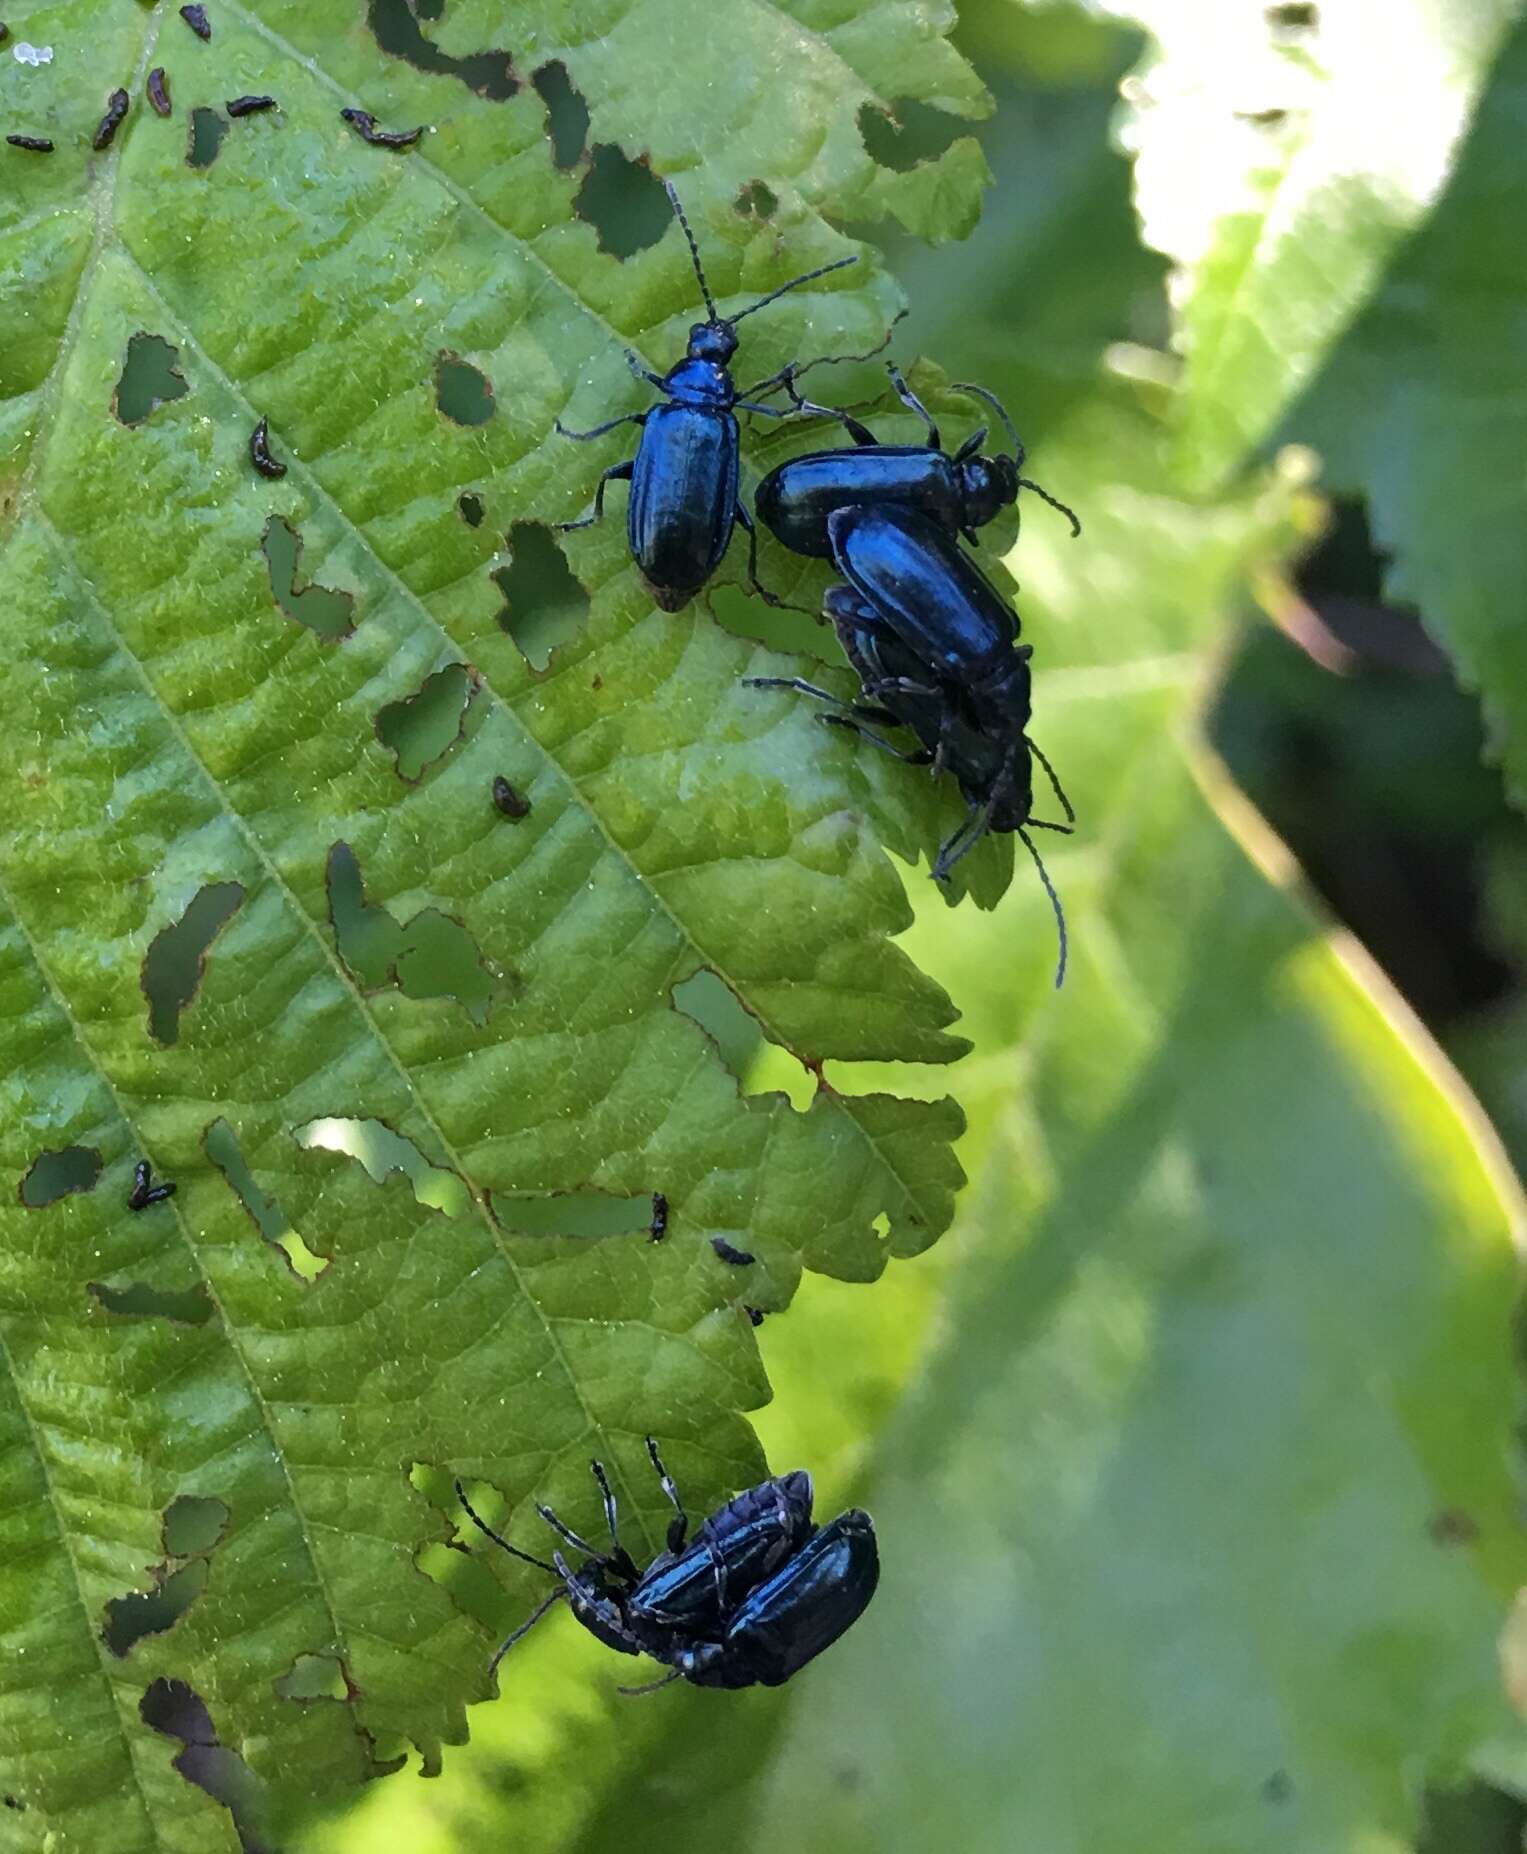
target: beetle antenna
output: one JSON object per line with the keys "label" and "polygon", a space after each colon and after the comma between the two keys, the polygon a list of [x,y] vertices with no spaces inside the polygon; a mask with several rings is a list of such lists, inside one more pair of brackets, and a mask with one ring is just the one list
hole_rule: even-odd
{"label": "beetle antenna", "polygon": [[1054,496],[1033,480],[1020,475],[1017,479],[1018,486],[1032,491],[1048,504],[1066,516],[1071,524],[1072,538],[1078,538],[1081,533],[1081,524],[1078,517],[1072,508]]}
{"label": "beetle antenna", "polygon": [[731,325],[771,303],[783,295],[798,287],[858,262],[860,258],[856,255],[850,255],[796,277],[725,320]]}
{"label": "beetle antenna", "polygon": [[556,1566],[519,1548],[505,1539],[488,1525],[475,1510],[468,1499],[459,1477],[455,1483],[455,1490],[465,1511],[480,1531],[510,1554],[560,1579],[561,1575]]}
{"label": "beetle antenna", "polygon": [[1066,815],[1069,824],[1076,823],[1076,814],[1048,758],[1032,739],[1025,736],[1029,749],[1039,760]]}
{"label": "beetle antenna", "polygon": [[1000,401],[989,389],[970,383],[951,383],[949,390],[976,396],[988,404],[996,413],[1007,431],[1013,445],[1015,457],[1020,465],[1026,454],[1026,450],[1009,415]]}
{"label": "beetle antenna", "polygon": [[488,1673],[491,1677],[508,1651],[536,1625],[553,1605],[562,1599],[564,1591],[559,1588],[550,1594],[524,1623],[517,1627],[498,1649],[489,1664]]}
{"label": "beetle antenna", "polygon": [[[1016,465],[1020,470],[1026,455],[1026,450],[1009,415],[997,397],[986,388],[970,383],[951,383],[951,390],[976,396],[988,404],[1000,418],[1013,444]],[[1020,486],[1031,490],[1047,503],[1069,519],[1074,539],[1081,534],[1081,525],[1079,519],[1073,510],[1031,479],[1020,476],[1016,479]]]}
{"label": "beetle antenna", "polygon": [[616,1689],[624,1697],[644,1696],[660,1690],[683,1676],[680,1670],[676,1669],[663,1679],[643,1685],[633,1687],[621,1686]]}
{"label": "beetle antenna", "polygon": [[1038,852],[1027,831],[1020,826],[1017,831],[1033,861],[1050,900],[1057,924],[1059,941],[1059,954],[1054,987],[1058,990],[1062,985],[1067,965],[1068,939],[1065,918],[1062,904]]}
{"label": "beetle antenna", "polygon": [[672,183],[665,179],[663,183],[674,213],[680,225],[689,248],[698,282],[709,313],[709,321],[714,325],[719,325],[722,321],[710,291],[701,260],[697,243],[680,200]]}

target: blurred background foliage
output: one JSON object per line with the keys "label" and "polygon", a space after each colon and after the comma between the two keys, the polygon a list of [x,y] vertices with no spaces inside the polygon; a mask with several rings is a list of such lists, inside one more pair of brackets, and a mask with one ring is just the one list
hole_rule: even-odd
{"label": "blurred background foliage", "polygon": [[[814,1277],[760,1336],[776,1399],[756,1420],[774,1467],[811,1464],[825,1513],[861,1497],[881,1522],[887,1576],[862,1627],[790,1689],[619,1700],[610,1656],[560,1616],[524,1642],[439,1780],[383,1780],[345,1813],[286,1826],[282,1844],[309,1853],[712,1848],[1070,1850],[1408,1849],[1483,1854],[1522,1846],[1527,1767],[1502,1690],[1494,1641],[1525,1560],[1508,1446],[1517,1390],[1510,1336],[1516,1194],[1495,1135],[1519,1167],[1527,1147],[1527,831],[1501,780],[1522,649],[1524,306],[1505,291],[1527,204],[1524,35],[1489,7],[1147,5],[1158,40],[1110,7],[965,0],[956,37],[998,102],[979,134],[994,180],[975,235],[935,251],[883,224],[851,228],[882,247],[912,306],[896,349],[993,388],[1015,412],[1039,479],[1082,511],[1082,542],[1033,502],[1011,562],[1037,657],[1036,734],[1063,770],[1084,826],[1053,865],[1073,922],[1074,974],[1058,1000],[1047,996],[1048,914],[1025,869],[997,910],[947,909],[920,891],[909,950],[952,991],[976,1047],[954,1084],[972,1123],[961,1152],[971,1178],[952,1237],[867,1292]],[[1467,145],[1438,154],[1433,192],[1362,252],[1284,285],[1260,225],[1217,305],[1212,253],[1174,332],[1167,260],[1142,237],[1130,158],[1142,77],[1186,44],[1232,105],[1247,79],[1210,27],[1236,12],[1272,41],[1294,74],[1321,73],[1321,31],[1394,41],[1342,99],[1349,161],[1371,115],[1380,152],[1403,130],[1378,73],[1409,59],[1453,101]],[[1314,363],[1270,387],[1266,355],[1236,350],[1238,295],[1297,313],[1304,291]],[[969,128],[914,108],[871,149],[887,165],[917,162]],[[797,1084],[743,1021],[713,1026],[751,1088]],[[1440,394],[1477,317],[1486,355],[1456,424]],[[1277,152],[1300,101],[1229,112]],[[1422,561],[1390,570],[1397,522],[1425,522]],[[1439,46],[1489,83],[1474,119]],[[774,636],[830,656],[828,641],[787,625]],[[908,1070],[843,1085],[926,1084]],[[718,595],[722,621],[761,627]]]}

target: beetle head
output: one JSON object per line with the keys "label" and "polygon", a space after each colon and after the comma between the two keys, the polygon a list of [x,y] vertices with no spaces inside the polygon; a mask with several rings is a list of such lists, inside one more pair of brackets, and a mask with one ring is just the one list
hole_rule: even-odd
{"label": "beetle head", "polygon": [[961,463],[959,469],[965,525],[978,528],[992,520],[999,510],[1017,501],[1020,461],[1003,453],[990,457],[974,456]]}
{"label": "beetle head", "polygon": [[719,320],[692,325],[689,334],[687,354],[688,358],[708,361],[724,368],[738,349],[738,340],[735,331],[729,322]]}

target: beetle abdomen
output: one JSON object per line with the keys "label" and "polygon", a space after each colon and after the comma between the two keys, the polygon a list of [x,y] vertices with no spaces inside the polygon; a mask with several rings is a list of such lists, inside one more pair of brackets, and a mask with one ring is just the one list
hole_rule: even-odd
{"label": "beetle abdomen", "polygon": [[830,558],[833,551],[827,523],[833,511],[858,504],[903,506],[917,509],[950,531],[962,524],[962,501],[954,467],[947,455],[923,447],[863,446],[802,455],[775,468],[760,484],[754,501],[759,516],[786,547],[808,556]]}
{"label": "beetle abdomen", "polygon": [[736,418],[730,413],[664,404],[648,414],[635,464],[627,517],[630,549],[661,610],[676,611],[704,585],[725,552],[733,524],[738,478],[738,439]]}

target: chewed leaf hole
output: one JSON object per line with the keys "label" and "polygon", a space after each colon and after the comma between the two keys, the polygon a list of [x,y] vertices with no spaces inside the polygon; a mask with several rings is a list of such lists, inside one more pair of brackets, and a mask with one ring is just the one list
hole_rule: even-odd
{"label": "chewed leaf hole", "polygon": [[296,1701],[334,1700],[345,1701],[352,1697],[342,1664],[335,1656],[320,1654],[298,1654],[288,1672],[274,1680],[274,1690],[280,1698]]}
{"label": "chewed leaf hole", "polygon": [[442,757],[462,735],[468,705],[477,689],[476,679],[465,665],[457,663],[430,674],[415,694],[385,706],[376,714],[376,731],[381,744],[394,755],[399,776],[409,783],[417,781],[426,768]]}
{"label": "chewed leaf hole", "polygon": [[572,82],[565,65],[559,61],[549,61],[533,71],[532,82],[546,109],[547,133],[552,145],[552,160],[558,169],[567,170],[575,166],[584,154],[590,120],[587,104]]}
{"label": "chewed leaf hole", "polygon": [[120,422],[130,427],[143,423],[158,406],[185,396],[189,391],[188,383],[176,368],[179,349],[158,335],[141,331],[132,335],[128,342],[123,369],[113,396],[113,410]]}
{"label": "chewed leaf hole", "polygon": [[866,102],[859,111],[858,126],[866,151],[878,165],[897,172],[906,172],[943,154],[960,134],[968,132],[968,126],[956,117],[914,99],[904,98],[893,100],[888,111]]}
{"label": "chewed leaf hole", "polygon": [[453,76],[472,91],[490,101],[510,100],[520,88],[508,50],[488,49],[453,57],[422,32],[420,20],[439,18],[442,9],[430,0],[410,6],[410,0],[368,0],[367,21],[382,53],[404,60],[423,72]]}
{"label": "chewed leaf hole", "polygon": [[163,1318],[184,1325],[203,1326],[212,1316],[213,1306],[205,1287],[199,1284],[185,1290],[164,1290],[139,1281],[122,1287],[92,1281],[88,1286],[89,1291],[109,1313],[126,1316]]}
{"label": "chewed leaf hole", "polygon": [[138,1709],[145,1724],[166,1736],[181,1740],[183,1749],[173,1758],[174,1767],[184,1778],[229,1809],[245,1854],[270,1854],[270,1845],[259,1829],[266,1810],[265,1790],[261,1781],[237,1753],[221,1745],[207,1707],[198,1694],[183,1681],[158,1678],[146,1689]]}
{"label": "chewed leaf hole", "polygon": [[21,1182],[19,1189],[20,1200],[27,1208],[44,1208],[68,1195],[88,1192],[94,1189],[103,1168],[102,1156],[97,1149],[71,1146],[63,1149],[46,1150],[39,1154]]}
{"label": "chewed leaf hole", "polygon": [[349,845],[341,841],[331,846],[326,869],[330,915],[340,956],[365,990],[378,990],[394,983],[406,996],[421,1001],[444,997],[456,998],[475,1024],[487,1022],[495,983],[470,932],[459,921],[434,908],[425,908],[400,924],[387,908],[368,902],[358,861]]}
{"label": "chewed leaf hole", "polygon": [[600,249],[623,261],[658,243],[673,222],[673,213],[661,183],[644,163],[632,160],[616,145],[600,143],[592,148],[589,170],[574,202],[574,212],[595,229]]}
{"label": "chewed leaf hole", "polygon": [[808,1111],[816,1093],[815,1083],[808,1069],[792,1054],[767,1039],[756,1019],[746,1010],[730,987],[713,970],[702,968],[673,987],[671,995],[675,1009],[692,1019],[711,1037],[744,1096],[781,1091],[797,1111]]}
{"label": "chewed leaf hole", "polygon": [[484,505],[480,496],[473,492],[467,491],[461,493],[458,498],[457,507],[462,518],[468,526],[475,529],[481,525],[484,518]]}
{"label": "chewed leaf hole", "polygon": [[168,1557],[185,1558],[200,1556],[212,1551],[218,1543],[229,1519],[229,1509],[222,1500],[210,1496],[182,1495],[177,1497],[164,1509],[162,1535],[165,1553]]}
{"label": "chewed leaf hole", "polygon": [[272,516],[262,534],[261,547],[266,558],[272,595],[282,613],[325,639],[333,640],[348,636],[354,628],[354,594],[314,583],[298,586],[298,573],[303,547],[302,536],[281,516]]}
{"label": "chewed leaf hole", "polygon": [[521,1196],[493,1191],[489,1201],[496,1221],[507,1231],[519,1234],[595,1238],[651,1232],[653,1205],[650,1192],[634,1198],[599,1192],[566,1192]]}
{"label": "chewed leaf hole", "polygon": [[230,125],[220,112],[208,107],[197,107],[192,109],[189,120],[186,162],[193,170],[203,170],[210,167],[217,158]]}
{"label": "chewed leaf hole", "polygon": [[165,1632],[175,1625],[205,1588],[210,1574],[207,1558],[198,1556],[168,1575],[157,1573],[155,1587],[147,1592],[134,1592],[106,1601],[102,1638],[112,1655],[124,1658],[137,1642],[148,1636]]}
{"label": "chewed leaf hole", "polygon": [[753,180],[741,189],[734,202],[736,210],[742,215],[766,220],[772,217],[778,207],[778,198],[762,180]]}
{"label": "chewed leaf hole", "polygon": [[262,1192],[227,1120],[220,1117],[208,1127],[203,1137],[204,1149],[252,1219],[263,1237],[281,1252],[293,1273],[306,1283],[312,1283],[329,1265],[329,1259],[314,1253],[290,1223],[279,1203]]}
{"label": "chewed leaf hole", "polygon": [[504,606],[498,615],[499,621],[534,669],[545,671],[554,650],[578,634],[588,616],[591,598],[572,572],[549,527],[534,523],[516,523],[508,534],[511,562],[491,575],[504,597]]}
{"label": "chewed leaf hole", "polygon": [[206,884],[200,888],[178,921],[160,930],[148,947],[139,979],[149,1007],[149,1033],[160,1043],[168,1047],[178,1040],[180,1014],[193,1002],[204,974],[206,954],[214,939],[241,905],[245,892],[240,882]]}
{"label": "chewed leaf hole", "polygon": [[462,1180],[450,1169],[433,1166],[411,1140],[398,1133],[381,1120],[369,1118],[323,1117],[293,1129],[293,1139],[304,1149],[341,1153],[362,1165],[374,1183],[383,1185],[395,1171],[410,1182],[416,1202],[456,1220],[468,1210],[473,1199]]}
{"label": "chewed leaf hole", "polygon": [[495,412],[495,398],[492,383],[479,369],[449,351],[442,351],[437,357],[434,376],[437,409],[456,424],[468,427],[484,426]]}

